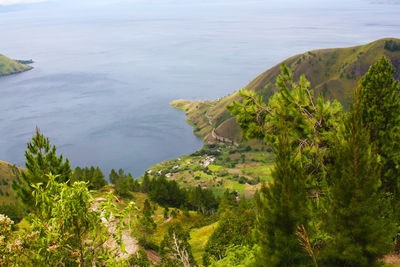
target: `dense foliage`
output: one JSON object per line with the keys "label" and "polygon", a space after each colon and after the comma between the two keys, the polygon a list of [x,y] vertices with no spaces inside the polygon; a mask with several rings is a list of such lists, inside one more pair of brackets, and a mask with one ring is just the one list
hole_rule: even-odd
{"label": "dense foliage", "polygon": [[[241,199],[238,204],[236,200],[229,206],[225,206],[218,222],[218,226],[210,237],[205,247],[205,252],[203,256],[203,264],[206,266],[212,262],[224,258],[227,254],[227,250],[229,246],[240,245],[253,245],[253,239],[251,234],[254,224],[255,215],[253,210],[246,199]],[[227,203],[226,199],[230,197],[226,193],[221,203],[222,204]]]}
{"label": "dense foliage", "polygon": [[307,82],[302,75],[298,84],[293,82],[291,72],[283,65],[276,84],[279,90],[270,99],[268,104],[263,103],[261,98],[252,92],[242,91],[243,103],[235,102],[228,108],[236,117],[245,138],[262,138],[270,144],[276,153],[273,183],[263,186],[257,206],[257,229],[255,237],[259,245],[256,263],[262,266],[298,266],[322,263],[325,266],[372,266],[381,264],[379,259],[393,248],[394,226],[398,220],[393,214],[398,206],[398,180],[399,160],[400,94],[398,82],[393,78],[394,68],[385,57],[375,63],[361,80],[359,86],[355,91],[354,100],[351,111],[343,115],[338,104],[325,101],[321,96],[315,100]]}
{"label": "dense foliage", "polygon": [[[125,250],[121,241],[121,229],[125,227],[124,222],[134,207],[133,202],[124,209],[117,209],[114,203],[114,198],[111,194],[106,201],[99,204],[97,208],[93,207],[94,201],[92,196],[84,182],[60,183],[55,175],[48,175],[48,181],[46,186],[40,184],[32,185],[35,209],[27,218],[30,224],[29,230],[25,230],[20,237],[14,233],[10,234],[8,229],[12,223],[9,219],[0,218],[6,223],[7,236],[0,232],[1,247],[7,252],[6,257],[2,259],[6,264],[11,263],[22,266],[44,266],[55,265],[86,266],[94,262],[101,264],[113,264],[124,261],[117,256],[120,250]],[[119,246],[108,247],[103,244],[112,238]],[[115,230],[110,234],[108,227],[108,223],[113,223]]]}
{"label": "dense foliage", "polygon": [[93,166],[89,168],[88,167],[82,168],[78,166],[79,167],[76,167],[72,174],[71,178],[71,182],[78,181],[82,181],[87,182],[87,187],[88,185],[89,190],[96,190],[100,189],[104,186],[107,185],[107,182],[104,175],[99,167],[93,167]]}
{"label": "dense foliage", "polygon": [[175,208],[185,207],[189,209],[198,211],[206,214],[210,214],[218,208],[218,201],[212,191],[206,188],[204,189],[199,186],[198,187],[185,189],[180,187],[177,182],[173,180],[169,180],[163,175],[158,176],[151,178],[145,173],[141,186],[141,191],[147,193],[152,201],[153,201],[163,206],[177,207]]}
{"label": "dense foliage", "polygon": [[109,175],[109,179],[112,184],[114,184],[114,187],[117,194],[124,197],[131,197],[131,192],[133,191],[137,191],[139,187],[137,180],[133,179],[133,178],[131,173],[125,174],[125,172],[121,169],[117,172],[113,169],[112,169]]}
{"label": "dense foliage", "polygon": [[256,238],[260,246],[257,256],[257,266],[265,266],[266,262],[270,266],[307,266],[310,260],[304,252],[298,241],[296,234],[298,226],[305,226],[309,229],[310,212],[305,184],[306,180],[306,176],[303,168],[301,168],[299,161],[292,156],[294,152],[289,148],[291,147],[284,131],[281,137],[277,140],[275,166],[273,173],[273,183],[267,186],[264,184],[261,190],[261,198],[257,203],[257,207],[259,212],[257,218]]}
{"label": "dense foliage", "polygon": [[358,88],[355,93],[353,109],[345,118],[344,127],[340,129],[336,136],[336,141],[332,151],[332,158],[333,162],[329,167],[329,191],[326,217],[323,221],[324,230],[328,233],[330,239],[324,252],[324,266],[374,266],[379,265],[378,260],[392,249],[392,239],[394,235],[394,221],[392,216],[390,203],[379,189],[381,185],[380,172],[377,160],[377,154],[372,152],[372,147],[367,129],[362,124],[363,107],[359,102],[362,97]]}

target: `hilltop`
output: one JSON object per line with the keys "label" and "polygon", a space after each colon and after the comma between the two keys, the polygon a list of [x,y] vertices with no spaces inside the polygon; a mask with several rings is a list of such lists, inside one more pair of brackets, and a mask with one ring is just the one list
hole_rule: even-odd
{"label": "hilltop", "polygon": [[3,76],[17,73],[26,71],[32,69],[32,67],[25,64],[23,63],[32,63],[32,61],[19,61],[11,59],[5,56],[0,54],[0,76]]}
{"label": "hilltop", "polygon": [[[397,70],[393,77],[400,80],[400,39],[388,38],[384,38],[368,44],[354,47],[313,50],[302,54],[296,55],[285,60],[261,74],[249,83],[244,89],[253,90],[262,95],[263,99],[267,102],[270,96],[272,96],[276,90],[275,83],[276,79],[280,72],[280,67],[283,62],[293,71],[294,79],[297,80],[301,74],[304,74],[311,84],[316,96],[321,94],[327,99],[336,99],[341,102],[345,109],[348,109],[352,99],[353,90],[357,85],[358,81],[368,70],[370,65],[376,62],[380,57],[385,56],[390,59]],[[196,135],[204,140],[213,142],[217,139],[226,142],[241,142],[241,133],[234,117],[227,111],[226,106],[230,104],[234,100],[240,100],[238,93],[234,93],[215,101],[196,101],[178,100],[171,102],[172,106],[178,109],[184,110],[187,115],[187,122],[193,126],[195,135]]]}

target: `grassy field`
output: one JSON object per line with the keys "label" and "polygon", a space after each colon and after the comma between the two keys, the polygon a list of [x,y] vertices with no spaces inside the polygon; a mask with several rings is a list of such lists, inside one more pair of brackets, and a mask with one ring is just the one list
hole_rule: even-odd
{"label": "grassy field", "polygon": [[194,229],[189,233],[191,237],[190,242],[189,242],[192,248],[192,252],[195,259],[198,264],[202,264],[202,256],[204,252],[205,246],[208,240],[216,228],[218,223],[216,222],[214,223],[200,228]]}
{"label": "grassy field", "polygon": [[20,72],[26,71],[32,69],[32,67],[24,64],[22,64],[5,56],[0,54],[0,76],[8,75]]}

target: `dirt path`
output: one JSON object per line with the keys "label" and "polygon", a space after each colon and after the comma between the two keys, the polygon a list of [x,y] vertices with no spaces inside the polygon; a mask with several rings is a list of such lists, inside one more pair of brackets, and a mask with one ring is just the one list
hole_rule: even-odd
{"label": "dirt path", "polygon": [[[123,258],[127,258],[136,253],[140,248],[138,244],[138,242],[135,238],[131,236],[130,231],[127,229],[122,231],[122,241],[125,245],[125,253],[120,250],[118,245],[114,238],[112,237],[116,230],[116,225],[117,221],[113,220],[109,221],[108,222],[106,218],[102,217],[101,218],[101,219],[104,225],[105,224],[108,229],[108,231],[110,235],[110,239],[106,241],[105,246],[109,248],[117,248],[117,255]],[[98,206],[101,202],[107,200],[103,197],[99,197],[95,199],[95,203],[93,207],[91,208],[95,211],[99,211]]]}

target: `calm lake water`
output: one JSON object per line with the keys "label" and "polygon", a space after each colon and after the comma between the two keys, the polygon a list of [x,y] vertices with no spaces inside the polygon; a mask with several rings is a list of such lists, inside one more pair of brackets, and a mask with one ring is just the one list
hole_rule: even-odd
{"label": "calm lake water", "polygon": [[400,37],[400,6],[394,1],[387,5],[382,1],[297,1],[207,0],[145,0],[116,1],[110,0],[56,1],[0,7],[0,53],[16,59],[34,59],[33,70],[20,74],[0,78],[0,159],[20,165],[24,165],[24,150],[37,124],[57,147],[58,151],[69,158],[73,166],[99,165],[107,175],[111,168],[122,168],[138,177],[149,167],[161,161],[192,153],[202,146],[202,142],[192,134],[192,128],[186,124],[184,113],[170,107],[169,102],[175,99],[216,99],[241,88],[257,75],[290,56],[313,49],[359,45],[384,37]]}

